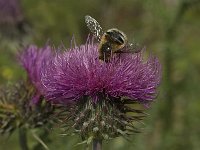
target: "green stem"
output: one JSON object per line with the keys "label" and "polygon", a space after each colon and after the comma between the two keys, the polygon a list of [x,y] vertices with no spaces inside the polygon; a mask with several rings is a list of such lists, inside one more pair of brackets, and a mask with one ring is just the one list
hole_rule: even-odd
{"label": "green stem", "polygon": [[94,139],[93,142],[93,150],[102,150],[102,140],[96,139]]}
{"label": "green stem", "polygon": [[19,128],[19,142],[21,149],[22,150],[28,150],[29,149],[27,143],[27,133],[25,128]]}

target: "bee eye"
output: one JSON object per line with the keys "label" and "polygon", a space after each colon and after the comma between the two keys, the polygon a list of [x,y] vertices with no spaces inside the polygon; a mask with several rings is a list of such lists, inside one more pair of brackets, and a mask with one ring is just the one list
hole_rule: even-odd
{"label": "bee eye", "polygon": [[116,42],[118,42],[120,44],[124,44],[124,41],[121,36],[117,36],[119,37],[116,37]]}
{"label": "bee eye", "polygon": [[113,41],[120,45],[124,44],[124,41],[125,43],[123,36],[124,38],[123,34],[116,30],[111,30],[113,31],[107,31],[106,33],[112,41]]}

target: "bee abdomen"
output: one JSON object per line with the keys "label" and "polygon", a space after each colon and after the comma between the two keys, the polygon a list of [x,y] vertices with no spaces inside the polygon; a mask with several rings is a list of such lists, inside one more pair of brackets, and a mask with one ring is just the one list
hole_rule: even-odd
{"label": "bee abdomen", "polygon": [[106,43],[101,43],[99,46],[99,59],[104,61],[107,62],[108,62],[109,59],[111,55],[111,49],[112,51],[111,44],[108,42],[104,42]]}

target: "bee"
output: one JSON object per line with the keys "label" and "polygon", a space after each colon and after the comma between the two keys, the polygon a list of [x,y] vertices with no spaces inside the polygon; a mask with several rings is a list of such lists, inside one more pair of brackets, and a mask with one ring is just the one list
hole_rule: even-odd
{"label": "bee", "polygon": [[[131,49],[135,50],[133,51],[135,52],[139,52],[136,45],[135,45],[128,43],[128,40],[126,34],[120,30],[116,29],[118,28],[113,28],[109,29],[105,32],[103,32],[102,28],[98,22],[93,18],[91,16],[87,15],[86,17],[85,15],[85,22],[87,26],[95,38],[98,40],[99,44],[98,49],[99,55],[99,59],[103,61],[108,62],[112,55],[116,53],[125,53],[124,48]],[[136,47],[133,47],[134,46]]]}

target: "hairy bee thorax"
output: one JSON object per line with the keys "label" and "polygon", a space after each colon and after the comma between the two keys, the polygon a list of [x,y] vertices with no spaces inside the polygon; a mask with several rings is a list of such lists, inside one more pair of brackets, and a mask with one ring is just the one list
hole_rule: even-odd
{"label": "hairy bee thorax", "polygon": [[119,53],[117,54],[131,52],[136,53],[140,51],[142,49],[136,44],[128,43],[127,38],[127,36],[121,31],[115,28],[110,29],[105,32],[103,31],[101,26],[100,25],[95,19],[88,15],[86,15],[85,18],[85,22],[87,26],[95,38],[98,40],[99,44],[98,50],[99,54],[99,59],[106,62],[109,62],[110,58],[114,55],[113,54]]}
{"label": "hairy bee thorax", "polygon": [[124,47],[127,43],[127,38],[125,34],[121,31],[115,28],[107,30],[103,35],[102,35],[99,46],[99,59],[107,62],[111,56],[113,54],[111,53],[116,53],[123,48],[124,48]]}

